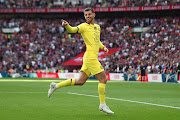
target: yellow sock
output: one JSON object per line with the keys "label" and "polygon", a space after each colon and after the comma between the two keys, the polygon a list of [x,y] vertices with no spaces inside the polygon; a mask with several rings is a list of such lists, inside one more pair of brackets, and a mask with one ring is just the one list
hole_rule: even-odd
{"label": "yellow sock", "polygon": [[66,86],[73,86],[75,83],[75,79],[70,79],[63,81],[59,83],[58,84],[58,88],[60,88]]}
{"label": "yellow sock", "polygon": [[102,83],[99,83],[98,85],[98,89],[99,95],[100,103],[105,103],[105,88],[106,84]]}

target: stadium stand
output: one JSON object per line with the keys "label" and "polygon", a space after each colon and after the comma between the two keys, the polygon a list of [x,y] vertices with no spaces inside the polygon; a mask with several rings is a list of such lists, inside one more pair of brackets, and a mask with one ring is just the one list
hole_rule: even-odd
{"label": "stadium stand", "polygon": [[54,3],[52,2],[55,0],[0,0],[0,8],[46,8],[50,5]]}
{"label": "stadium stand", "polygon": [[1,27],[13,27],[17,26],[21,29],[19,33],[9,34],[1,34],[1,53],[3,57],[2,62],[1,69],[5,70],[5,71],[10,69],[11,68],[15,69],[18,72],[26,72],[26,70],[38,70],[39,68],[54,67],[61,64],[66,59],[75,55],[79,54],[81,51],[81,41],[79,40],[78,44],[73,44],[75,40],[71,41],[71,36],[67,34],[66,33],[63,37],[64,28],[60,25],[59,19],[54,20],[36,19],[31,20],[29,19],[12,19],[9,21],[5,20],[1,22]]}
{"label": "stadium stand", "polygon": [[[167,73],[171,72],[174,73],[176,72],[176,67],[177,67],[176,63],[178,63],[180,55],[179,50],[179,45],[180,47],[179,40],[180,36],[179,32],[180,28],[179,26],[180,22],[178,17],[176,18],[167,18],[151,19],[147,18],[141,19],[131,19],[126,21],[126,23],[124,19],[124,25],[122,24],[123,19],[119,19],[119,20],[116,19],[109,23],[110,27],[105,26],[106,30],[102,31],[105,32],[103,39],[105,43],[109,43],[109,48],[120,47],[121,49],[120,51],[110,56],[106,60],[106,61],[102,63],[106,66],[106,70],[109,72],[123,72],[136,73],[140,71],[140,64],[143,60],[148,69],[148,73],[162,73],[163,71]],[[145,24],[150,27],[150,33],[146,33],[144,37],[137,37],[136,34],[130,34],[126,33],[126,30],[122,27],[125,25],[129,25],[131,27],[135,26],[139,26],[141,24]],[[115,31],[119,29],[116,28],[122,28],[118,31]],[[118,26],[117,23],[120,23]],[[115,38],[113,39],[110,38]]]}
{"label": "stadium stand", "polygon": [[180,4],[180,1],[178,0],[72,0],[74,1],[70,0],[0,0],[0,8],[67,8],[84,7],[128,7],[145,6],[157,6],[162,5],[160,6],[167,5],[175,5]]}
{"label": "stadium stand", "polygon": [[[24,12],[19,14],[17,9],[22,8],[35,8],[36,12],[40,8],[76,8],[93,7],[97,8],[126,7],[131,7],[134,9],[139,6],[162,6],[160,7],[154,10],[160,10],[163,6],[172,5],[167,8],[174,10],[171,13],[166,11],[158,13],[160,14],[162,13],[166,15],[155,15],[154,18],[151,12],[144,10],[143,15],[140,11],[142,7],[137,8],[142,16],[136,16],[135,12],[128,13],[129,10],[124,10],[127,12],[119,14],[116,10],[110,17],[106,17],[110,14],[105,10],[106,13],[96,13],[101,17],[96,18],[96,22],[101,26],[101,42],[108,48],[120,48],[120,50],[108,56],[101,60],[102,65],[104,66],[107,73],[111,72],[116,73],[140,73],[140,65],[142,61],[147,66],[147,73],[175,73],[177,70],[177,64],[180,60],[180,54],[179,50],[180,42],[180,21],[177,14],[178,12],[179,6],[172,6],[180,4],[180,0],[72,0],[74,1],[68,0],[0,0],[0,9],[1,13],[0,24],[0,71],[9,72],[35,72],[44,71],[55,72],[63,68],[62,63],[71,59],[85,51],[85,46],[80,34],[68,34],[65,29],[61,25],[61,19],[57,16],[50,13],[46,14],[35,14],[31,11],[32,14],[26,14],[26,9],[23,9]],[[62,12],[61,16],[65,17],[71,24],[72,26],[76,26],[84,21],[85,18],[79,17],[80,12],[74,15],[70,14],[66,15]],[[146,32],[137,33],[135,29],[140,30],[146,28]],[[16,9],[10,9],[13,11],[6,11],[11,8],[18,8]],[[43,9],[42,11],[47,11],[47,9]],[[79,12],[80,9],[74,9]],[[18,14],[10,14],[14,12]],[[165,7],[162,10],[167,10]]]}
{"label": "stadium stand", "polygon": [[[179,32],[180,28],[179,26],[180,22],[179,17],[162,17],[158,18],[128,18],[106,19],[108,18],[101,19],[97,19],[96,22],[101,25],[102,32],[101,37],[101,42],[109,48],[121,48],[119,51],[101,60],[101,63],[105,66],[106,72],[129,73],[140,73],[140,63],[143,62],[147,67],[149,73],[160,73],[164,72],[168,73],[172,72],[172,73],[176,72],[176,63],[178,63],[180,56],[179,48],[180,44],[180,36]],[[38,70],[54,69],[51,71],[57,71],[58,69],[62,69],[62,63],[74,57],[84,51],[85,51],[85,46],[82,39],[79,34],[70,34],[66,33],[63,27],[61,26],[60,19],[51,19],[35,18],[31,19],[25,18],[14,18],[10,19],[0,19],[0,28],[10,28],[19,27],[21,31],[11,34],[7,34],[0,31],[0,45],[1,43],[0,52],[1,56],[0,61],[0,71],[4,71],[9,72],[12,68],[16,72],[38,72]],[[151,29],[142,36],[134,33],[130,33],[129,31],[136,27],[139,28],[143,26],[148,27]],[[73,26],[78,25],[80,21],[84,21],[81,19],[75,20],[67,19]]]}

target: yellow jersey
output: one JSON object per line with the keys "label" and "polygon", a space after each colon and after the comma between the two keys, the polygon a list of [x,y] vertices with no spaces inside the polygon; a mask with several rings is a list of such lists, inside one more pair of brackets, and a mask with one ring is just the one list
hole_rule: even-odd
{"label": "yellow jersey", "polygon": [[81,33],[82,36],[86,46],[86,51],[84,55],[83,59],[98,59],[98,56],[99,48],[104,49],[104,45],[101,43],[100,38],[100,30],[101,30],[99,25],[97,24],[93,24],[83,23],[81,24],[76,27],[72,27],[68,24],[67,26],[66,24],[66,28],[69,32],[74,33]]}

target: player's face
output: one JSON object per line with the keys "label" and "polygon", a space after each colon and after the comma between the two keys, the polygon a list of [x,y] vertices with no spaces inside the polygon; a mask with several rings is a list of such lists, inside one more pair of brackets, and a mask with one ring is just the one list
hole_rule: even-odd
{"label": "player's face", "polygon": [[89,11],[84,11],[84,16],[86,20],[87,23],[91,23],[94,22],[95,12],[94,14],[91,10]]}

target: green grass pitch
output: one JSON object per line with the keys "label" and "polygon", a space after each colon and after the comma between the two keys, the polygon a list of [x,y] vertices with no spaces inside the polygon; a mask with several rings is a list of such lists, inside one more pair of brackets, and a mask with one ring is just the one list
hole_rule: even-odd
{"label": "green grass pitch", "polygon": [[48,79],[20,79],[0,79],[0,120],[180,120],[180,84],[168,83],[149,83],[145,82],[109,81],[106,86],[106,102],[110,109],[115,112],[114,115],[110,115],[100,112],[98,108],[99,107],[98,88],[98,81],[94,80],[88,80],[83,86],[79,86],[65,87],[58,89],[49,99],[47,96],[47,92],[51,81],[59,82],[62,80]]}

